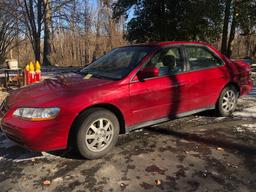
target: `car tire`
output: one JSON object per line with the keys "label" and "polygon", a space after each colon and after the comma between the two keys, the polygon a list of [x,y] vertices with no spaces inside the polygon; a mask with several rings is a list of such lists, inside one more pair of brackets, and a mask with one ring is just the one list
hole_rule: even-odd
{"label": "car tire", "polygon": [[88,159],[97,159],[102,157],[108,153],[115,145],[118,139],[119,132],[120,128],[119,122],[117,118],[111,111],[101,108],[93,108],[95,109],[90,109],[81,115],[79,123],[80,124],[77,133],[77,146],[78,150],[82,156]]}
{"label": "car tire", "polygon": [[238,96],[239,94],[237,90],[234,86],[228,86],[226,87],[225,87],[221,93],[221,94],[218,100],[216,108],[217,109],[217,113],[221,116],[225,117],[229,116],[235,111],[237,104]]}

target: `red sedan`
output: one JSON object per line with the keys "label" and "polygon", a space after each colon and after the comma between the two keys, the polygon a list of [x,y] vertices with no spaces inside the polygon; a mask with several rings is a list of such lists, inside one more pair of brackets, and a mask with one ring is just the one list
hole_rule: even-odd
{"label": "red sedan", "polygon": [[212,46],[200,43],[190,42],[165,42],[159,43],[127,46],[115,49],[77,73],[67,74],[19,89],[6,98],[1,106],[2,119],[1,126],[7,137],[19,144],[30,149],[40,151],[50,151],[60,149],[65,149],[70,146],[75,146],[83,156],[89,159],[99,158],[109,152],[116,143],[119,135],[143,127],[152,125],[166,121],[176,117],[181,117],[207,110],[215,109],[221,116],[228,116],[235,110],[238,97],[249,93],[252,88],[252,81],[249,76],[250,66],[242,61],[236,62],[230,60],[221,54]]}

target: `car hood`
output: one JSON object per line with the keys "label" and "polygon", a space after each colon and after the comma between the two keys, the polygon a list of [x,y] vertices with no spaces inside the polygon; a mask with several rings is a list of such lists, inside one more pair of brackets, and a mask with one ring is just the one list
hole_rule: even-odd
{"label": "car hood", "polygon": [[20,89],[13,92],[8,98],[8,103],[9,107],[14,107],[27,106],[31,107],[36,106],[41,106],[43,107],[53,103],[57,104],[64,101],[63,100],[74,97],[78,95],[86,93],[89,90],[98,87],[100,87],[113,82],[112,80],[102,79],[92,77],[88,79],[84,79],[84,76],[73,73],[62,75],[51,79],[47,79],[39,83],[34,84]]}

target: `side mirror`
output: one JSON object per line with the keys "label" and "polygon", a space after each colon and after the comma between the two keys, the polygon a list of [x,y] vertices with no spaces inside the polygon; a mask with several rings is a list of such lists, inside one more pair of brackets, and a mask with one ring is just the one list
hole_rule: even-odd
{"label": "side mirror", "polygon": [[143,69],[137,73],[137,76],[140,81],[142,81],[147,78],[158,77],[159,75],[159,69],[157,68],[145,68]]}

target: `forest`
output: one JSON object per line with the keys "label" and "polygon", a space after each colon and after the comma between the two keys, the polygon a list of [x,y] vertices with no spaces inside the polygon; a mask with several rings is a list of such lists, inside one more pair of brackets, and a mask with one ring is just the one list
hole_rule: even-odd
{"label": "forest", "polygon": [[66,66],[82,66],[87,64],[116,47],[130,44],[157,41],[172,41],[176,40],[195,41],[200,41],[210,43],[217,47],[224,54],[229,57],[255,57],[256,51],[256,0],[0,0],[0,63],[2,66],[5,60],[13,58],[18,60],[22,67],[30,61],[39,60],[43,65]]}

